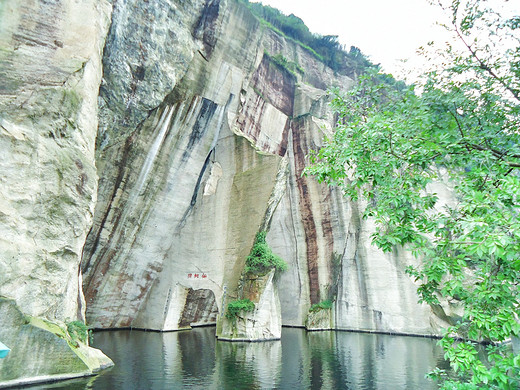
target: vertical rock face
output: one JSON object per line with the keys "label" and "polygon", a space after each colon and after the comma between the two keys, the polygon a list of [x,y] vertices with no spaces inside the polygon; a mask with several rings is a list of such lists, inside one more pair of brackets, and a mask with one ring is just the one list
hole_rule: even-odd
{"label": "vertical rock face", "polygon": [[206,24],[198,21],[204,17],[204,0],[184,1],[160,0],[121,0],[113,2],[112,22],[107,38],[103,58],[103,83],[100,89],[99,98],[100,113],[99,120],[98,150],[100,154],[105,148],[124,141],[148,115],[150,111],[158,107],[185,73],[195,53],[200,47],[193,35],[195,26],[199,25],[200,33],[204,34]]}
{"label": "vertical rock face", "polygon": [[12,296],[26,313],[60,319],[78,317],[78,265],[84,240],[90,226],[97,188],[97,180],[94,157],[94,144],[97,128],[97,96],[101,74],[100,57],[110,9],[106,1],[83,1],[78,5],[67,2],[43,4],[35,1],[22,4],[16,1],[6,1],[1,5],[0,56],[0,149],[9,157],[1,161],[0,213],[2,220],[0,238],[2,244],[0,295]]}
{"label": "vertical rock face", "polygon": [[[302,175],[308,161],[306,156],[321,145],[325,134],[333,132],[334,118],[327,105],[327,86],[339,85],[347,89],[353,80],[333,72],[303,47],[263,26],[242,3],[235,0],[148,0],[119,0],[111,6],[104,0],[45,2],[8,0],[0,4],[0,151],[9,157],[0,161],[0,283],[0,297],[6,301],[1,310],[21,312],[22,318],[42,318],[64,328],[67,322],[86,318],[89,324],[98,328],[127,327],[172,330],[219,322],[228,302],[239,297],[239,279],[256,233],[266,229],[269,246],[289,264],[289,270],[269,283],[260,305],[268,321],[246,338],[277,338],[281,321],[285,325],[304,326],[311,305],[329,298],[336,302],[328,320],[335,328],[422,334],[432,334],[443,320],[433,316],[429,308],[416,304],[415,287],[404,273],[404,264],[415,261],[402,251],[386,255],[370,246],[371,222],[360,219],[365,204],[345,201],[339,192]],[[23,322],[6,315],[0,337],[7,345]],[[282,56],[305,70],[295,74],[273,59]]]}
{"label": "vertical rock face", "polygon": [[[97,128],[97,99],[101,75],[101,55],[112,7],[104,0],[56,1],[27,1],[5,0],[0,5],[0,182],[0,339],[12,349],[0,371],[0,382],[8,380],[30,380],[34,377],[72,373],[89,373],[91,369],[55,333],[30,325],[26,316],[41,319],[54,324],[64,331],[66,322],[84,319],[84,307],[79,266],[83,245],[92,221],[97,189],[97,178],[94,153]],[[16,371],[21,362],[23,369]],[[43,360],[43,350],[48,352]]]}
{"label": "vertical rock face", "polygon": [[[245,325],[241,332],[247,340],[278,338],[281,325],[304,326],[311,305],[330,298],[336,303],[326,317],[310,320],[314,327],[432,335],[450,316],[450,307],[436,307],[436,317],[427,306],[416,304],[415,286],[402,270],[415,260],[402,250],[385,255],[370,245],[373,222],[361,219],[364,203],[346,201],[339,192],[303,175],[308,153],[320,147],[325,136],[334,130],[334,117],[327,105],[327,88],[333,84],[347,89],[353,81],[332,71],[305,48],[267,28],[239,0],[117,0],[111,5],[105,0],[20,1],[5,0],[0,3],[0,152],[0,227],[0,340],[12,348],[0,374],[0,381],[25,381],[51,375],[84,375],[110,363],[99,352],[75,341],[67,331],[67,323],[84,320],[98,328],[129,327],[170,330],[217,323],[230,335],[222,320],[227,303],[240,295],[240,278],[256,233],[266,230],[269,244],[290,266],[279,278],[266,278],[253,318],[254,326]],[[15,369],[34,351],[52,351],[21,372]],[[305,72],[292,72],[275,60],[281,56],[299,65]]]}
{"label": "vertical rock face", "polygon": [[278,295],[278,290],[275,284],[275,270],[273,269],[266,275],[243,280],[244,284],[241,288],[243,292],[244,297],[254,303],[255,307],[251,312],[245,312],[239,313],[234,319],[222,318],[217,327],[217,338],[221,340],[240,341],[257,341],[278,340],[281,336],[281,318],[280,301]]}
{"label": "vertical rock face", "polygon": [[[334,73],[304,48],[261,25],[244,5],[234,0],[212,0],[191,2],[155,0],[144,3],[127,0],[116,3],[104,55],[104,81],[100,94],[100,131],[98,139],[97,163],[100,180],[93,227],[85,244],[82,264],[88,321],[97,328],[134,327],[168,330],[214,322],[223,316],[227,301],[238,298],[239,279],[256,232],[268,229],[267,239],[273,250],[289,264],[289,268],[274,285],[278,290],[267,300],[285,325],[304,326],[310,305],[328,299],[336,300],[328,322],[338,329],[424,334],[436,333],[431,309],[416,303],[415,286],[404,273],[405,264],[416,261],[403,251],[385,255],[369,244],[374,225],[360,218],[365,204],[346,201],[339,192],[302,175],[309,152],[320,147],[325,134],[333,131],[334,117],[327,105],[327,87],[336,84],[348,89],[353,80]],[[273,61],[274,55],[281,55],[303,67],[304,74],[291,72]]]}
{"label": "vertical rock face", "polygon": [[370,244],[370,236],[375,228],[370,223],[360,218],[359,210],[365,205],[358,205],[357,208],[352,208],[347,233],[347,243],[344,253],[338,286],[338,293],[335,309],[336,327],[340,329],[371,330],[396,333],[419,334],[427,333],[432,326],[430,322],[430,308],[425,305],[418,305],[416,291],[410,279],[404,272],[406,266],[413,263],[414,259],[407,252],[399,251],[383,254]]}

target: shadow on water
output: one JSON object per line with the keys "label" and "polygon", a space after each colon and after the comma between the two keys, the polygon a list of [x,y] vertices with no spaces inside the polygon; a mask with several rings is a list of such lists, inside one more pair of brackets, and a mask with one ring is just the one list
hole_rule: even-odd
{"label": "shadow on water", "polygon": [[26,389],[70,389],[74,390],[95,389],[159,389],[355,389],[435,389],[435,385],[424,378],[425,374],[442,362],[442,352],[434,340],[424,338],[328,331],[324,332],[307,332],[303,329],[283,328],[281,340],[260,343],[232,342],[216,341],[214,328],[197,328],[190,331],[162,333],[124,330],[99,332],[95,333],[93,346],[101,349],[116,362],[114,367],[97,376],[58,383],[30,387]]}

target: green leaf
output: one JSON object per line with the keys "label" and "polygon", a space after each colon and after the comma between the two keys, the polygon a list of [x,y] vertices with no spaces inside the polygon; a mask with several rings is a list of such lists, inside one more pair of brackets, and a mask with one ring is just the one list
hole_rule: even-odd
{"label": "green leaf", "polygon": [[[461,307],[465,311],[457,326],[450,328],[441,343],[460,379],[445,382],[458,388],[508,388],[520,387],[518,357],[499,351],[492,356],[489,370],[481,361],[473,346],[454,342],[451,333],[460,337],[501,343],[520,333],[516,315],[520,306],[520,258],[520,131],[520,42],[517,17],[505,19],[483,1],[472,0],[462,3],[448,0],[453,32],[462,40],[462,53],[454,45],[443,48],[443,64],[430,72],[425,72],[420,83],[421,94],[416,94],[414,87],[396,90],[372,73],[360,77],[357,84],[344,95],[333,90],[333,107],[341,119],[334,134],[320,151],[307,171],[329,185],[339,186],[352,201],[362,197],[368,202],[362,218],[371,220],[378,226],[371,242],[386,253],[402,246],[422,261],[420,266],[409,267],[405,270],[418,284],[419,301],[434,305],[448,301]],[[433,182],[443,182],[451,198],[441,200],[436,196],[428,196]]]}

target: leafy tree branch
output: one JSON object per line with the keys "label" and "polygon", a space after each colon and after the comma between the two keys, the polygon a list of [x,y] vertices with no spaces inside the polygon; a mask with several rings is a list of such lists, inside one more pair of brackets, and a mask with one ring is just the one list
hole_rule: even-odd
{"label": "leafy tree branch", "polygon": [[[369,201],[363,217],[373,219],[379,227],[372,237],[373,243],[386,252],[397,246],[405,247],[423,261],[421,267],[408,267],[407,272],[418,284],[419,300],[440,310],[447,301],[459,306],[463,311],[460,318],[453,317],[441,343],[455,373],[452,377],[438,369],[430,376],[440,380],[443,388],[493,388],[512,389],[520,387],[520,356],[512,351],[509,340],[520,335],[520,170],[520,100],[518,96],[520,81],[520,50],[499,43],[506,38],[520,46],[520,17],[501,18],[500,14],[487,8],[484,0],[452,1],[445,7],[452,15],[452,29],[466,50],[458,53],[449,45],[445,50],[446,62],[438,68],[424,74],[419,94],[414,87],[399,90],[383,82],[374,70],[359,78],[358,86],[345,93],[332,91],[332,105],[339,118],[335,132],[322,149],[311,155],[312,166],[306,170],[320,181],[339,187],[351,199],[365,198]],[[443,204],[432,190],[432,183],[445,183],[453,198]],[[478,344],[487,343],[487,358],[480,353]]]}

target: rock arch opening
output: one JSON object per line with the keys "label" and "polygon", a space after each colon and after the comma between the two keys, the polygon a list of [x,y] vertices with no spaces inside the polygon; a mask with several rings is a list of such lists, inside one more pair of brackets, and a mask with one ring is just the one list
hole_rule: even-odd
{"label": "rock arch opening", "polygon": [[218,315],[219,314],[218,307],[216,302],[215,295],[211,289],[195,289],[189,288],[188,291],[183,311],[179,323],[179,329],[199,326],[216,325]]}

